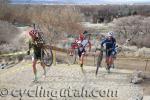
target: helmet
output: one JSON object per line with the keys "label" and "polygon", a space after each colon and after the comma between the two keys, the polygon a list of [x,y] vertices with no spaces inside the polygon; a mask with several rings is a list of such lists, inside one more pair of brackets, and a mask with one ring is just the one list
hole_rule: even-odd
{"label": "helmet", "polygon": [[85,30],[83,33],[84,35],[88,34],[88,31]]}
{"label": "helmet", "polygon": [[107,35],[107,37],[111,37],[109,36],[114,37],[114,32],[108,32]]}
{"label": "helmet", "polygon": [[30,36],[35,39],[38,38],[38,31],[36,30],[31,30],[29,33]]}
{"label": "helmet", "polygon": [[83,33],[84,36],[86,37],[92,35],[87,31],[85,30]]}

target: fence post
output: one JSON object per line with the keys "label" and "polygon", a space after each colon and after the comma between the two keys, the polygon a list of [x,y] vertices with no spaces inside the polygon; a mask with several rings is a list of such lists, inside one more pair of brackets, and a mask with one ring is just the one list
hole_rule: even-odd
{"label": "fence post", "polygon": [[53,65],[56,66],[56,50],[53,50]]}

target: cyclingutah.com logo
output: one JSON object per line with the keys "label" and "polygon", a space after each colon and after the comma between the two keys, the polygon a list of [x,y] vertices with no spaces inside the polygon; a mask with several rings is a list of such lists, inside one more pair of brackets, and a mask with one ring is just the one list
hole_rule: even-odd
{"label": "cyclingutah.com logo", "polygon": [[84,87],[83,87],[80,89],[75,89],[70,87],[66,88],[59,89],[45,88],[42,86],[36,86],[35,88],[31,89],[15,89],[9,90],[6,88],[4,88],[0,89],[0,98],[7,98],[9,96],[16,98],[18,98],[20,100],[24,100],[28,98],[47,98],[49,100],[54,100],[61,99],[65,98],[65,100],[73,98],[106,98],[104,97],[109,98],[117,98],[118,96],[118,92],[117,90],[105,89],[107,90],[101,89],[96,88],[88,89]]}

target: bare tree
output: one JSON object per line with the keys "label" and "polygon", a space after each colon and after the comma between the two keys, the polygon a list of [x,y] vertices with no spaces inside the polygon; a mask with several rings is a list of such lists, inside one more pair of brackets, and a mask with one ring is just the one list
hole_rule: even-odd
{"label": "bare tree", "polygon": [[[30,9],[35,11],[32,14],[32,21],[38,24],[42,27],[42,30],[46,33],[47,33],[48,36],[51,43],[55,41],[55,42],[59,40],[59,39],[63,37],[64,34],[62,33],[75,33],[79,32],[82,28],[82,26],[78,23],[81,21],[81,17],[79,13],[79,12],[76,11],[75,7],[62,7],[64,8],[60,7],[56,8],[56,7],[51,8],[47,7],[36,7],[36,9]],[[42,9],[42,13],[41,11]]]}

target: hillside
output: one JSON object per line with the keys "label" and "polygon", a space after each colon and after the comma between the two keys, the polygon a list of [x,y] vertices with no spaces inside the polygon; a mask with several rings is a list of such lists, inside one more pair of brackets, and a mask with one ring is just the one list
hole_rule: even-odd
{"label": "hillside", "polygon": [[133,1],[129,0],[123,0],[125,1],[119,0],[114,0],[116,1],[112,0],[11,0],[13,4],[14,3],[18,3],[16,4],[21,3],[21,4],[25,3],[38,4],[42,4],[40,3],[45,4],[85,4],[92,5],[96,4],[94,5],[103,4],[150,4],[150,1],[146,0],[140,0],[142,1],[138,0],[131,0]]}

